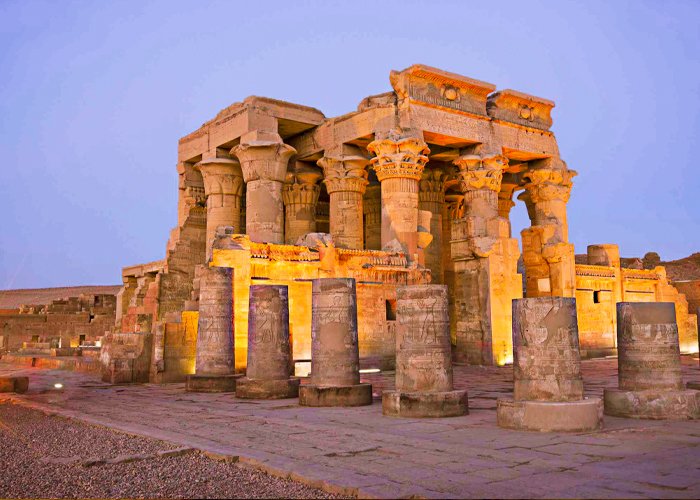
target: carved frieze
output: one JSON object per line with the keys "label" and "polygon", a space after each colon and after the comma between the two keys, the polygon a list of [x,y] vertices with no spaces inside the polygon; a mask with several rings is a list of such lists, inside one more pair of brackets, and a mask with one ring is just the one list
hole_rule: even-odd
{"label": "carved frieze", "polygon": [[524,126],[548,131],[552,124],[551,111],[554,106],[554,102],[549,100],[533,96],[516,91],[508,89],[491,94],[488,98],[486,108],[489,116],[495,119],[518,124]]}

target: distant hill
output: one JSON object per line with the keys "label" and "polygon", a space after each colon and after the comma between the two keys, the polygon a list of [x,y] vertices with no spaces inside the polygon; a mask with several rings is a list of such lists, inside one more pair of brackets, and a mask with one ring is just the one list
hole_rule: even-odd
{"label": "distant hill", "polygon": [[17,309],[21,304],[38,305],[42,305],[47,304],[54,300],[77,296],[81,294],[108,294],[115,295],[120,291],[121,285],[108,285],[106,286],[81,286],[33,289],[0,290],[0,309]]}
{"label": "distant hill", "polygon": [[666,261],[661,261],[660,265],[666,267],[668,278],[673,281],[690,280],[700,279],[700,252],[696,252],[689,256],[681,259],[665,262]]}

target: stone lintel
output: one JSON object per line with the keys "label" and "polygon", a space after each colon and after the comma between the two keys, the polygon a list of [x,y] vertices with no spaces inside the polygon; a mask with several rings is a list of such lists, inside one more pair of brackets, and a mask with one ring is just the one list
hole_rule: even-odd
{"label": "stone lintel", "polygon": [[552,101],[509,89],[506,89],[492,94],[488,97],[487,104],[487,109],[488,115],[492,118],[542,130],[549,130],[552,124],[551,111],[556,104]]}

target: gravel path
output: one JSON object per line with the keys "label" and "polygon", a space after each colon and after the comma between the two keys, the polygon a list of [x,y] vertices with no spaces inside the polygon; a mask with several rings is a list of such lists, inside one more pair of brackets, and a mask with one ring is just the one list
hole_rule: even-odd
{"label": "gravel path", "polygon": [[[0,409],[0,498],[121,498],[125,497],[140,498],[340,498],[290,480],[277,478],[245,466],[213,460],[198,452],[191,452],[174,456],[157,456],[177,448],[173,445],[161,441],[129,435],[28,409],[16,404],[2,403]],[[104,461],[118,461],[141,454],[141,460],[110,463]]]}

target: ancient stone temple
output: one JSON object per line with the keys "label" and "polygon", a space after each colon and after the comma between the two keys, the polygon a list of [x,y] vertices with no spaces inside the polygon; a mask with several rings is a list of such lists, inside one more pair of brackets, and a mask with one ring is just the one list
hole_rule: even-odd
{"label": "ancient stone temple", "polygon": [[[312,280],[322,278],[355,278],[360,364],[365,367],[390,368],[395,364],[396,287],[408,285],[439,284],[447,285],[453,361],[480,364],[503,364],[512,360],[512,300],[523,297],[577,297],[593,320],[582,329],[581,346],[596,352],[614,350],[614,301],[634,279],[659,291],[655,294],[628,295],[624,300],[663,301],[660,273],[628,276],[595,252],[580,274],[568,236],[567,205],[576,173],[562,159],[551,127],[554,102],[512,90],[496,90],[495,85],[422,65],[390,73],[391,91],[364,98],[353,112],[330,118],[314,108],[262,97],[249,97],[228,107],[179,142],[177,170],[179,181],[178,224],[170,233],[164,260],[125,268],[117,308],[117,331],[153,335],[152,381],[176,381],[193,372],[196,349],[200,268],[205,265],[234,268],[235,368],[240,373],[246,366],[250,286],[262,284],[287,286],[292,354],[298,376],[308,372],[311,355]],[[511,230],[509,215],[516,202],[522,201],[532,224],[517,237]],[[525,272],[517,271],[521,255]],[[590,291],[596,299],[587,303]]]}

